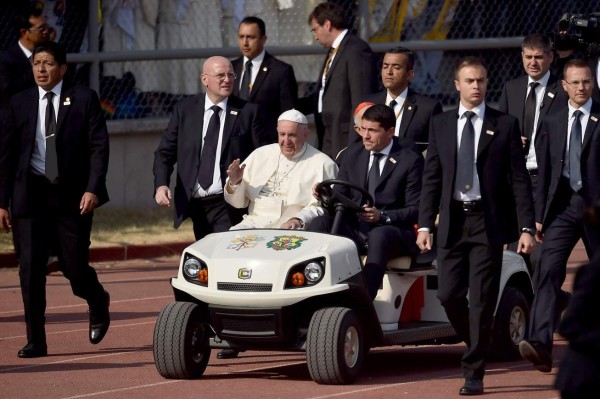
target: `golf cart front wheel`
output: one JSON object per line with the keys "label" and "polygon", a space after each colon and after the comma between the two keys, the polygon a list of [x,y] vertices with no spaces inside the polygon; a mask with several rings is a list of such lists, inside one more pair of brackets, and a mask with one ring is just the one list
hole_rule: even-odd
{"label": "golf cart front wheel", "polygon": [[316,382],[322,384],[350,384],[356,379],[360,372],[365,353],[365,340],[362,327],[356,312],[347,308],[335,307],[318,310],[311,319],[307,335],[306,348],[307,363],[311,377]]}
{"label": "golf cart front wheel", "polygon": [[209,330],[207,325],[201,323],[200,309],[196,304],[188,302],[176,302],[168,304],[160,313],[154,329],[153,350],[155,365],[160,375],[165,378],[180,379],[192,379],[201,377],[206,369],[211,351],[209,344]]}
{"label": "golf cart front wheel", "polygon": [[519,342],[526,338],[528,324],[530,313],[530,309],[529,304],[524,294],[516,287],[506,286],[496,312],[492,336],[490,357],[496,360],[513,360],[520,359],[518,347]]}

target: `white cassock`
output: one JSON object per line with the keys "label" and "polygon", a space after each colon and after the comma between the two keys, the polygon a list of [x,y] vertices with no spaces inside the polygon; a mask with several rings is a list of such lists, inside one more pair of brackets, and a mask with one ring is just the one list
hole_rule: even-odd
{"label": "white cassock", "polygon": [[246,165],[241,182],[236,186],[231,186],[227,178],[224,194],[225,200],[231,205],[237,208],[249,208],[242,222],[230,229],[259,228],[278,228],[291,218],[300,218],[306,226],[316,217],[323,214],[323,209],[318,205],[318,201],[312,196],[312,188],[315,183],[330,179],[336,179],[338,170],[337,165],[326,155],[306,143],[301,151],[290,160],[281,154],[279,144],[275,143],[258,148],[242,163]]}

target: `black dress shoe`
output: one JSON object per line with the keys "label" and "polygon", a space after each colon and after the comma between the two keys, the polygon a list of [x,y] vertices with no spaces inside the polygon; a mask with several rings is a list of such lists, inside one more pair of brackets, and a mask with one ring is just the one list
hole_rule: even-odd
{"label": "black dress shoe", "polygon": [[92,344],[96,344],[100,343],[106,334],[108,330],[110,323],[110,312],[109,314],[110,297],[109,293],[105,291],[106,297],[105,304],[100,308],[94,309],[90,308],[89,315],[90,322],[89,323],[89,340]]}
{"label": "black dress shoe", "polygon": [[237,358],[240,351],[231,349],[223,349],[217,354],[217,358],[220,359],[230,359]]}
{"label": "black dress shoe", "polygon": [[22,358],[34,358],[47,356],[47,344],[37,344],[29,343],[18,351],[17,357]]}
{"label": "black dress shoe", "polygon": [[484,393],[483,382],[482,380],[473,378],[467,378],[464,385],[460,388],[459,393],[461,395],[481,395]]}
{"label": "black dress shoe", "polygon": [[552,369],[552,358],[549,352],[545,349],[539,344],[535,342],[529,342],[524,340],[519,343],[519,351],[522,357],[532,363],[536,369],[542,372],[550,372]]}

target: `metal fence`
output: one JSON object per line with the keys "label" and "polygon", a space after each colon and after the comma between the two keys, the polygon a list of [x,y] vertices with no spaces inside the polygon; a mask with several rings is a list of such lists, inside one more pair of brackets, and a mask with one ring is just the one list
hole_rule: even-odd
{"label": "metal fence", "polygon": [[[310,91],[322,65],[324,50],[314,43],[307,20],[309,13],[321,1],[313,0],[44,0],[44,14],[50,25],[56,28],[56,40],[66,45],[70,53],[69,60],[80,63],[70,68],[77,71],[76,78],[98,88],[107,119],[121,119],[168,116],[176,100],[199,92],[199,72],[204,59],[211,55],[237,56],[237,27],[243,16],[254,15],[265,20],[267,27],[267,49],[293,66],[300,85],[300,97]],[[519,46],[522,36],[536,32],[553,32],[562,13],[588,14],[596,10],[594,1],[570,0],[358,0],[337,0],[344,8],[348,20],[359,35],[370,42],[375,51],[380,52],[395,45],[403,45],[417,51],[416,75],[411,84],[416,90],[440,99],[445,106],[457,101],[452,80],[452,66],[457,58],[467,55],[479,55],[487,62],[489,70],[488,102],[497,101],[503,82],[522,74]],[[16,36],[9,31],[13,0],[3,0],[0,10],[0,47],[6,47],[16,41]]]}

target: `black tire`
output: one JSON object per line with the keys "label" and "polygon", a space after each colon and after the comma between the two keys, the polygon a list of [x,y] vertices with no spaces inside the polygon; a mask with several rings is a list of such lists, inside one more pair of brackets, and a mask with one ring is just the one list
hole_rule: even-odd
{"label": "black tire", "polygon": [[307,365],[312,379],[319,384],[350,384],[356,379],[360,372],[365,354],[365,341],[361,324],[356,312],[347,308],[335,307],[318,310],[312,317],[309,325],[306,344]]}
{"label": "black tire", "polygon": [[490,358],[497,360],[513,360],[520,359],[518,347],[519,342],[526,338],[529,321],[530,311],[530,307],[525,295],[518,288],[507,286],[504,290],[495,317],[490,350]]}
{"label": "black tire", "polygon": [[209,327],[201,322],[199,317],[200,309],[196,304],[188,302],[176,302],[166,305],[159,315],[154,329],[153,350],[155,365],[160,375],[165,378],[180,379],[192,379],[201,377],[207,366],[211,351],[209,344]]}

